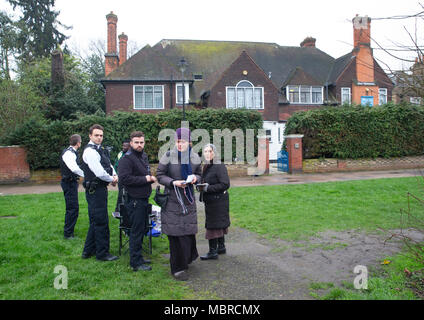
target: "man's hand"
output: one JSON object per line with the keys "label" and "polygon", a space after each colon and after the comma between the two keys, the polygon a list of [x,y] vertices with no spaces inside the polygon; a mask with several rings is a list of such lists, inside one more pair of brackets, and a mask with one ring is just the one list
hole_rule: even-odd
{"label": "man's hand", "polygon": [[119,176],[115,175],[113,176],[113,180],[111,184],[113,185],[111,186],[116,186],[118,182],[118,177]]}

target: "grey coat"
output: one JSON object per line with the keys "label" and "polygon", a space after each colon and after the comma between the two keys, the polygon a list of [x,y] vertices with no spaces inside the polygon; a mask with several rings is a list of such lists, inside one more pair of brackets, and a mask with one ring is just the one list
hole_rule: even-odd
{"label": "grey coat", "polygon": [[[196,201],[192,204],[190,204],[184,195],[183,189],[180,189],[185,204],[188,210],[188,215],[182,215],[183,211],[175,193],[173,183],[174,180],[183,180],[181,174],[181,165],[179,160],[178,162],[178,153],[175,148],[164,155],[161,159],[156,172],[156,176],[160,184],[165,186],[165,190],[169,193],[168,201],[166,207],[161,210],[161,231],[165,234],[171,236],[195,235],[198,231]],[[191,165],[193,174],[195,174],[199,183],[201,178],[201,161],[198,155],[192,152],[190,158]]]}

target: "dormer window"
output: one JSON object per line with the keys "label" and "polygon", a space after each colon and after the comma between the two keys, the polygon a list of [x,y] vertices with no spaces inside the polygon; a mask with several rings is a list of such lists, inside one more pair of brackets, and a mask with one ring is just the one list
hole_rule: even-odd
{"label": "dormer window", "polygon": [[264,109],[264,87],[255,87],[250,81],[243,80],[238,83],[235,87],[226,87],[227,108],[232,109],[236,108],[259,109]]}
{"label": "dormer window", "polygon": [[321,86],[303,86],[299,85],[297,86],[287,86],[286,91],[286,95],[291,104],[323,104],[323,92],[324,88]]}

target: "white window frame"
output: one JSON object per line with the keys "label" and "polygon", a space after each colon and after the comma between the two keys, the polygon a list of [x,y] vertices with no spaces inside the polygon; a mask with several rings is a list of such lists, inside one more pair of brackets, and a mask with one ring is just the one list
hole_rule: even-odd
{"label": "white window frame", "polygon": [[[163,110],[165,107],[165,100],[164,98],[165,94],[164,89],[164,85],[156,85],[152,84],[154,85],[134,85],[133,88],[133,106],[134,110]],[[146,87],[153,87],[153,107],[155,103],[155,97],[154,95],[155,91],[155,87],[161,87],[162,89],[162,107],[160,108],[152,107],[146,108],[148,107],[138,106],[136,104],[136,88],[139,87],[143,87],[143,89]]]}
{"label": "white window frame", "polygon": [[[252,95],[253,103],[253,107],[246,109],[257,110],[264,110],[264,87],[255,87],[250,81],[244,80],[240,80],[235,87],[231,86],[226,87],[226,108],[229,109],[235,109],[240,108],[242,107],[238,107],[238,100],[237,89],[246,88],[244,87],[239,87],[240,83],[246,82],[250,84],[253,91],[253,97]],[[255,106],[255,93],[256,89],[262,90],[261,91],[261,106],[259,107]],[[235,100],[235,106],[230,108],[229,103],[229,98],[228,91],[230,90],[234,90]]]}
{"label": "white window frame", "polygon": [[[182,105],[182,97],[180,98],[181,102],[179,101],[178,90],[179,87],[182,87],[183,83],[176,83],[175,89],[176,105]],[[184,82],[185,91],[184,96],[185,102],[183,103],[188,104],[189,102],[189,83]]]}
{"label": "white window frame", "polygon": [[[351,104],[352,100],[351,88],[349,87],[342,87],[341,90],[341,103],[342,105],[346,103],[347,102],[348,102],[348,104]],[[348,101],[343,101],[345,100],[343,98],[345,94],[344,94],[343,90],[348,90],[348,94],[349,98]]]}
{"label": "white window frame", "polygon": [[[315,86],[295,85],[290,85],[286,87],[286,96],[287,98],[290,102],[290,104],[311,105],[319,105],[323,104],[324,100],[324,87],[322,86]],[[321,100],[317,102],[313,102],[313,93],[317,93],[312,90],[315,88],[320,88],[321,90]],[[290,101],[290,93],[296,86],[297,88],[297,92],[299,99],[299,101]],[[309,95],[310,101],[303,102],[301,96],[302,98],[302,91],[303,93],[308,92],[304,89],[309,89],[308,94],[309,92]]]}
{"label": "white window frame", "polygon": [[[379,88],[379,105],[383,105],[388,103],[388,92],[387,88]],[[380,100],[384,97],[385,98],[385,102],[383,102]]]}

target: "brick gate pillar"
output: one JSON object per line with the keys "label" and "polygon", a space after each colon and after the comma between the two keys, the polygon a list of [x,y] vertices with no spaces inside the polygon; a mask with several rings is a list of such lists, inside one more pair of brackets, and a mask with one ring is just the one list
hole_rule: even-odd
{"label": "brick gate pillar", "polygon": [[11,183],[21,182],[29,180],[30,176],[30,171],[29,166],[27,160],[26,150],[19,146],[10,146],[6,147],[0,146],[0,184],[4,184]]}
{"label": "brick gate pillar", "polygon": [[303,173],[303,164],[302,143],[302,139],[305,135],[289,135],[284,137],[286,140],[287,149],[289,156],[289,172],[290,174],[297,173]]}

